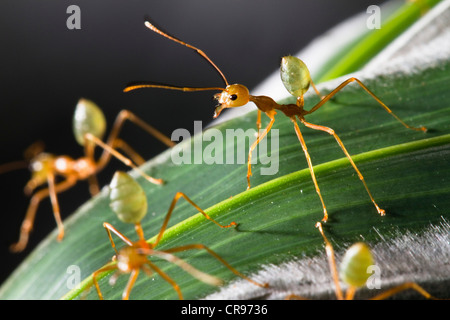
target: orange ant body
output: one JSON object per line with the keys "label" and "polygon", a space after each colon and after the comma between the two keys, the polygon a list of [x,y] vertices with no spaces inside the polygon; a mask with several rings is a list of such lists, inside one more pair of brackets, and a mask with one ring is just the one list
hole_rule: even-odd
{"label": "orange ant body", "polygon": [[[357,242],[347,249],[342,259],[339,272],[336,265],[334,250],[332,245],[325,235],[321,223],[317,221],[316,226],[324,239],[326,252],[330,269],[335,287],[335,292],[337,300],[352,300],[357,289],[363,287],[372,273],[368,272],[369,268],[375,264],[374,259],[369,247],[365,243]],[[413,282],[406,282],[406,283],[396,286],[371,298],[371,300],[381,300],[386,299],[400,292],[411,289],[417,292],[424,297],[428,299],[436,299],[419,285]],[[339,277],[348,287],[347,292],[344,294],[340,284]],[[290,295],[285,299],[305,299],[305,298],[295,295]]]}
{"label": "orange ant body", "polygon": [[[295,57],[289,56],[283,57],[281,63],[281,76],[283,83],[288,91],[297,98],[296,104],[279,104],[269,97],[265,96],[256,96],[250,95],[248,88],[240,84],[229,84],[224,75],[220,70],[207,56],[203,51],[165,33],[146,20],[145,26],[151,30],[171,40],[194,50],[211,64],[221,76],[225,83],[226,88],[214,87],[197,88],[162,85],[149,83],[133,84],[125,88],[124,92],[142,88],[157,88],[186,91],[187,92],[209,90],[221,91],[213,96],[219,103],[215,110],[214,118],[218,117],[223,109],[243,106],[249,102],[253,102],[258,109],[256,122],[258,130],[258,135],[256,140],[249,149],[247,165],[247,189],[250,189],[251,165],[252,152],[263,138],[268,134],[274,124],[276,112],[280,111],[291,119],[297,136],[305,155],[315,188],[321,202],[324,215],[322,221],[327,222],[328,214],[314,172],[313,166],[302,134],[298,125],[297,120],[307,127],[316,130],[323,131],[333,136],[357,173],[377,211],[381,216],[385,215],[385,210],[379,207],[375,201],[362,175],[338,136],[333,129],[323,126],[307,122],[305,116],[315,112],[343,88],[352,82],[356,82],[369,94],[391,115],[408,129],[425,132],[426,128],[422,126],[417,128],[408,125],[398,117],[358,79],[352,78],[345,81],[325,96],[322,97],[312,81],[309,71],[304,62]],[[304,95],[311,85],[321,100],[310,110],[304,110]],[[262,111],[268,116],[270,121],[266,128],[260,133]]]}
{"label": "orange ant body", "polygon": [[[180,258],[176,257],[173,253],[191,250],[205,250],[235,274],[258,286],[264,287],[267,285],[259,284],[242,274],[232,267],[216,253],[202,244],[193,244],[161,250],[155,249],[163,236],[177,201],[182,197],[186,200],[206,218],[222,228],[236,226],[235,222],[225,225],[221,225],[209,216],[183,193],[177,192],[172,201],[161,228],[154,242],[149,243],[145,240],[143,230],[140,222],[147,212],[147,199],[141,187],[128,173],[117,171],[110,184],[110,206],[122,222],[135,224],[135,229],[139,239],[134,242],[121,233],[110,224],[105,222],[103,225],[106,230],[112,246],[116,253],[114,259],[117,263],[108,265],[94,272],[92,276],[99,298],[104,299],[97,280],[99,274],[116,269],[117,273],[110,279],[114,282],[118,274],[130,274],[129,280],[121,298],[128,300],[133,286],[141,270],[150,275],[154,272],[158,274],[174,288],[180,299],[184,299],[178,284],[147,257],[154,256],[175,264],[201,281],[213,285],[221,285],[222,281],[195,268]],[[116,235],[128,245],[124,248],[117,250],[111,232]]]}
{"label": "orange ant body", "polygon": [[[149,181],[156,184],[162,184],[163,180],[153,178],[140,171],[132,161],[115,150],[122,149],[137,163],[141,164],[143,160],[131,147],[118,137],[120,131],[125,120],[130,120],[170,147],[175,144],[161,133],[141,120],[129,111],[124,110],[119,113],[106,143],[102,142],[101,139],[105,131],[106,123],[103,113],[95,103],[86,99],[80,99],[75,110],[73,124],[76,140],[84,147],[85,155],[77,159],[64,155],[59,156],[43,152],[43,146],[39,143],[32,145],[25,153],[25,161],[19,161],[6,164],[0,168],[0,173],[28,166],[32,176],[24,188],[25,194],[30,195],[40,186],[47,184],[47,188],[39,190],[33,194],[21,227],[19,240],[10,247],[11,251],[16,252],[23,251],[28,243],[29,235],[33,227],[36,213],[40,202],[47,197],[50,197],[54,215],[58,229],[57,241],[63,240],[64,234],[64,229],[60,214],[60,210],[57,198],[57,194],[67,190],[72,187],[80,180],[88,180],[90,193],[95,196],[99,191],[96,174],[104,168],[113,156],[117,158],[125,164],[137,170]],[[95,146],[100,146],[104,151],[98,161],[94,157]],[[56,183],[56,177],[61,177],[63,181]]]}

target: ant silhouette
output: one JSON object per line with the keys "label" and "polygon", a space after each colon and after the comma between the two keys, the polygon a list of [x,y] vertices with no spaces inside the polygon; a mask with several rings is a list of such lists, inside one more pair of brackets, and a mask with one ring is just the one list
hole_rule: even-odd
{"label": "ant silhouette", "polygon": [[[239,84],[229,84],[226,78],[222,72],[203,51],[162,31],[148,21],[145,21],[145,27],[166,38],[189,48],[195,51],[212,65],[222,78],[226,86],[225,88],[217,87],[206,87],[200,88],[163,85],[152,83],[141,83],[131,84],[124,89],[125,92],[143,88],[158,88],[183,91],[187,92],[208,90],[221,91],[213,96],[218,101],[218,105],[215,109],[214,118],[217,118],[224,109],[240,107],[252,102],[257,106],[257,118],[256,122],[258,133],[256,141],[251,145],[248,153],[247,170],[247,190],[250,189],[251,165],[252,152],[263,138],[269,133],[275,121],[275,116],[279,110],[293,122],[294,129],[305,155],[315,188],[321,202],[324,215],[322,221],[326,222],[328,218],[328,213],[317,182],[309,153],[305,141],[298,125],[297,120],[310,129],[322,131],[332,135],[350,162],[364,186],[377,211],[381,216],[385,215],[385,210],[379,207],[372,195],[362,175],[341,140],[332,128],[307,122],[305,116],[314,113],[343,88],[351,83],[355,82],[367,92],[387,112],[408,129],[426,132],[426,127],[414,127],[407,124],[396,115],[373,93],[359,80],[353,77],[346,80],[325,96],[322,96],[312,81],[309,70],[303,61],[293,56],[284,56],[281,61],[281,79],[288,92],[297,98],[296,104],[279,104],[267,96],[252,96],[246,86]],[[304,110],[304,95],[308,90],[310,85],[321,99],[316,105],[309,110]],[[261,133],[261,115],[263,111],[270,120],[266,128]]]}
{"label": "ant silhouette", "polygon": [[[0,173],[28,167],[32,176],[25,186],[24,191],[26,195],[32,195],[26,214],[21,226],[19,240],[10,246],[11,252],[19,252],[25,249],[29,239],[29,235],[32,230],[38,206],[43,199],[49,197],[51,202],[58,229],[57,241],[61,241],[64,236],[64,229],[61,217],[57,194],[67,190],[74,186],[79,180],[88,180],[90,193],[93,196],[99,192],[99,188],[96,174],[108,164],[112,156],[134,169],[152,183],[157,184],[162,184],[163,180],[150,177],[139,169],[133,162],[140,164],[144,161],[127,143],[118,137],[120,131],[125,121],[128,120],[134,123],[165,144],[170,147],[176,145],[170,139],[154,128],[143,121],[128,110],[123,110],[118,114],[106,143],[101,140],[106,130],[106,122],[103,112],[94,102],[86,99],[80,99],[76,106],[73,121],[73,128],[75,137],[78,143],[84,147],[84,156],[77,159],[64,155],[55,155],[44,152],[43,142],[36,142],[25,151],[23,161],[16,161],[0,166]],[[95,146],[103,147],[103,152],[98,160],[94,159]],[[133,161],[119,153],[116,149],[121,149],[131,157]],[[45,184],[49,186],[33,193],[35,189]],[[56,176],[63,177],[61,182],[56,183]]]}
{"label": "ant silhouette", "polygon": [[[104,300],[96,277],[103,273],[114,270],[117,272],[111,277],[113,284],[119,274],[130,274],[128,283],[122,294],[122,300],[128,300],[133,286],[141,270],[150,275],[154,272],[158,274],[174,288],[180,299],[184,299],[182,293],[177,283],[147,257],[156,257],[171,262],[201,281],[211,285],[222,285],[222,280],[201,271],[174,255],[174,253],[192,250],[204,250],[219,261],[233,273],[258,286],[267,287],[267,284],[261,284],[247,277],[234,268],[215,252],[203,244],[192,244],[166,249],[156,249],[165,232],[170,218],[179,199],[183,198],[197,210],[207,219],[213,222],[221,228],[227,228],[236,226],[235,221],[227,225],[222,225],[213,219],[188,197],[183,192],[177,192],[172,201],[156,239],[150,243],[145,240],[144,233],[141,225],[141,221],[147,213],[147,199],[142,188],[131,176],[124,172],[117,170],[110,184],[110,206],[122,222],[134,224],[139,239],[135,241],[131,240],[106,221],[103,225],[106,230],[112,246],[116,254],[113,260],[117,263],[109,264],[99,269],[92,274],[92,279],[97,291],[99,298]],[[118,251],[112,237],[112,232],[128,245]]]}
{"label": "ant silhouette", "polygon": [[[365,285],[371,274],[367,272],[371,266],[375,265],[375,260],[369,247],[364,242],[358,242],[349,247],[343,256],[339,272],[337,268],[333,246],[324,233],[322,224],[317,221],[316,226],[322,236],[325,243],[325,249],[327,256],[330,270],[335,287],[335,292],[337,300],[352,300],[357,290]],[[371,300],[383,300],[401,292],[407,290],[413,290],[428,299],[437,300],[437,298],[433,296],[420,286],[413,282],[406,282],[389,289],[371,298]],[[306,298],[293,294],[286,297],[285,299],[302,300]],[[348,287],[346,294],[340,286],[339,276]]]}

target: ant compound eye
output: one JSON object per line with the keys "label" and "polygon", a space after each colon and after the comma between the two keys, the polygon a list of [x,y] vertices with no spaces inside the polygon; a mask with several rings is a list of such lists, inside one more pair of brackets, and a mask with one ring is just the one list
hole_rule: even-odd
{"label": "ant compound eye", "polygon": [[233,85],[226,86],[228,87],[223,91],[222,99],[224,100],[220,103],[225,103],[227,108],[235,107],[239,107],[244,105],[249,102],[249,92],[247,88],[245,86],[237,84],[233,84]]}

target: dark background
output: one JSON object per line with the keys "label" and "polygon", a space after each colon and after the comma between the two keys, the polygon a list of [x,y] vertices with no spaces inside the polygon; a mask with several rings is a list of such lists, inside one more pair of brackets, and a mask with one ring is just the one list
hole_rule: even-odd
{"label": "dark background", "polygon": [[[128,82],[146,80],[188,86],[223,86],[221,78],[204,60],[190,50],[153,33],[143,26],[144,17],[149,17],[167,32],[204,50],[226,75],[230,83],[238,82],[247,85],[250,90],[279,67],[280,58],[287,54],[294,54],[303,48],[312,40],[346,18],[365,10],[369,5],[383,3],[375,0],[254,0],[126,1],[110,0],[106,1],[2,0],[0,4],[0,164],[21,159],[23,152],[29,145],[38,140],[45,141],[47,151],[56,154],[66,154],[76,158],[82,156],[82,149],[75,141],[72,131],[72,117],[75,105],[80,97],[92,99],[104,110],[110,126],[121,109],[127,108],[169,136],[176,128],[185,128],[192,132],[194,120],[202,120],[205,125],[211,121],[215,104],[210,91],[191,93],[149,89],[126,93],[121,92]],[[44,200],[38,210],[34,229],[27,249],[18,255],[10,253],[8,247],[18,239],[20,227],[30,200],[23,193],[23,188],[30,175],[26,169],[0,175],[0,284],[48,233],[56,227],[49,199]],[[127,123],[121,136],[147,159],[166,149],[163,145],[132,125]],[[58,196],[63,219],[90,197],[86,182],[82,181],[74,188]],[[81,30],[70,30],[66,27],[67,7],[74,4],[81,8]],[[115,169],[124,169],[123,165],[113,159],[109,167],[98,175],[101,185],[108,183]]]}

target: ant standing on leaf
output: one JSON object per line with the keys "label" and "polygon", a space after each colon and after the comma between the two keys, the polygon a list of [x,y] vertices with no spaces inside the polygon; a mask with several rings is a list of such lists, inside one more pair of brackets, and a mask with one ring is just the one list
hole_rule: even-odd
{"label": "ant standing on leaf", "polygon": [[[372,253],[369,248],[365,243],[359,242],[352,245],[345,253],[342,259],[339,272],[337,269],[333,247],[325,235],[321,223],[317,221],[316,226],[324,239],[326,252],[330,269],[335,287],[336,298],[339,300],[353,300],[356,290],[364,286],[371,275],[368,271],[368,268],[374,265],[374,259]],[[406,282],[406,283],[396,286],[371,298],[371,300],[381,300],[386,299],[400,292],[411,289],[417,292],[424,297],[428,299],[436,299],[416,283],[412,282]],[[344,293],[340,284],[339,276],[348,288],[344,296]],[[304,299],[306,298],[295,295],[289,295],[286,299]]]}
{"label": "ant standing on leaf", "polygon": [[[149,243],[145,240],[143,230],[140,222],[147,213],[147,198],[141,186],[130,176],[126,172],[117,171],[110,184],[110,206],[122,222],[135,224],[135,229],[139,240],[133,241],[121,233],[110,224],[105,222],[103,225],[106,230],[112,246],[116,253],[113,263],[109,264],[93,273],[92,279],[100,299],[104,299],[97,280],[100,274],[113,270],[117,271],[110,280],[113,284],[120,273],[129,273],[130,277],[122,296],[123,300],[128,300],[132,288],[141,270],[150,275],[154,272],[158,274],[174,288],[180,299],[184,298],[177,283],[147,257],[153,256],[175,264],[201,281],[213,285],[222,285],[222,280],[201,271],[174,255],[173,253],[191,250],[205,250],[235,274],[258,286],[264,287],[268,285],[256,282],[242,274],[232,267],[216,253],[202,244],[193,244],[161,250],[155,249],[163,236],[178,199],[183,198],[187,201],[206,218],[222,228],[228,228],[236,225],[235,221],[225,226],[220,224],[208,215],[183,193],[177,192],[172,201],[161,228],[154,242]],[[111,234],[112,232],[128,245],[118,251]]]}
{"label": "ant standing on leaf", "polygon": [[[258,107],[256,124],[258,129],[258,135],[256,140],[249,149],[247,165],[247,189],[250,189],[251,165],[252,152],[263,138],[268,134],[274,123],[276,113],[280,111],[291,119],[297,136],[305,155],[315,188],[321,202],[324,215],[322,221],[327,222],[328,214],[314,172],[313,166],[302,134],[298,125],[297,120],[307,127],[316,130],[323,131],[333,136],[357,173],[377,211],[381,216],[385,215],[385,210],[379,207],[375,201],[362,175],[338,136],[331,128],[307,122],[305,116],[315,112],[344,87],[353,82],[358,84],[369,94],[392,116],[408,129],[425,132],[427,128],[409,126],[398,117],[357,78],[349,78],[325,96],[321,95],[312,81],[309,71],[303,61],[293,56],[283,57],[281,63],[281,79],[288,92],[297,98],[296,104],[280,105],[271,98],[266,96],[256,96],[250,95],[248,88],[240,84],[229,84],[225,76],[203,51],[163,32],[146,20],[145,26],[151,30],[175,42],[194,50],[211,64],[221,76],[226,86],[225,88],[217,87],[206,87],[202,88],[182,87],[149,83],[140,83],[127,86],[123,92],[127,92],[142,88],[157,88],[186,91],[187,92],[209,90],[221,91],[213,96],[219,103],[215,110],[214,118],[218,117],[223,109],[245,106],[248,102],[252,102]],[[321,100],[309,111],[304,109],[304,95],[311,85]],[[266,128],[260,133],[262,111],[268,116],[270,121]]]}
{"label": "ant standing on leaf", "polygon": [[[57,240],[62,240],[64,236],[64,229],[60,214],[60,210],[57,198],[57,194],[67,190],[74,186],[80,180],[88,180],[90,193],[94,196],[99,190],[96,174],[108,164],[112,155],[127,165],[135,169],[148,180],[155,184],[162,184],[164,181],[149,176],[137,168],[133,161],[140,165],[145,161],[125,142],[117,137],[126,119],[131,121],[171,148],[175,144],[160,132],[144,122],[129,111],[123,109],[117,117],[106,143],[101,140],[106,130],[106,122],[103,112],[95,103],[86,99],[80,99],[76,107],[73,120],[73,128],[75,137],[78,143],[84,147],[84,156],[76,159],[65,155],[59,156],[43,152],[43,146],[40,142],[34,144],[25,151],[25,160],[13,162],[0,166],[0,173],[28,167],[32,175],[24,189],[26,195],[33,194],[21,227],[19,240],[10,247],[11,251],[16,252],[23,251],[28,243],[29,235],[32,229],[39,204],[45,198],[50,197],[54,216],[59,230]],[[94,157],[95,146],[103,147],[103,152],[98,161]],[[134,160],[132,161],[115,150],[120,148]],[[33,193],[35,189],[45,184],[49,186]],[[56,182],[57,177],[63,178],[62,182]]]}

